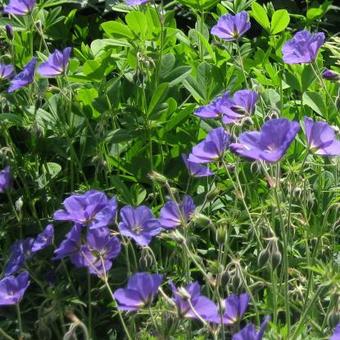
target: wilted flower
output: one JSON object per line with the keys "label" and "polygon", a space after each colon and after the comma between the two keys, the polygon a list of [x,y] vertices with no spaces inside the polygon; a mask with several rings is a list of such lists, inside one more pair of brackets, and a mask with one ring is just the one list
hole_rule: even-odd
{"label": "wilted flower", "polygon": [[9,64],[0,64],[0,80],[6,80],[10,79],[14,76],[15,72],[13,65]]}
{"label": "wilted flower", "polygon": [[14,305],[19,303],[22,299],[25,292],[29,285],[29,275],[26,271],[21,273],[17,276],[7,276],[0,281],[0,306]]}
{"label": "wilted flower", "polygon": [[88,226],[92,229],[104,227],[108,226],[112,222],[115,217],[117,208],[117,202],[115,198],[110,199],[102,192],[94,190],[90,190],[82,194],[78,194],[72,195],[63,201],[64,209],[59,210],[54,213],[54,219],[60,221],[71,221],[77,224],[80,224],[84,226]]}
{"label": "wilted flower", "polygon": [[198,316],[207,321],[209,321],[215,316],[217,312],[217,308],[213,301],[202,295],[200,289],[201,291],[200,285],[196,282],[188,284],[185,288],[178,288],[170,281],[173,297],[172,298],[176,305],[179,317],[184,318],[188,318],[197,319]]}
{"label": "wilted flower", "polygon": [[327,69],[323,71],[322,76],[324,79],[331,80],[338,80],[340,79],[340,75],[337,73],[329,69]]}
{"label": "wilted flower", "polygon": [[117,302],[119,310],[130,311],[135,311],[151,303],[156,295],[159,287],[161,284],[163,279],[163,275],[142,272],[133,274],[129,279],[128,283],[126,288],[117,289],[113,295]]}
{"label": "wilted flower", "polygon": [[6,24],[5,27],[7,37],[9,40],[13,40],[14,36],[13,28],[12,25],[8,24]]}
{"label": "wilted flower", "polygon": [[32,83],[34,79],[35,69],[36,64],[37,60],[36,57],[33,57],[30,62],[25,65],[22,71],[15,76],[10,82],[10,86],[7,91],[11,93],[23,87]]}
{"label": "wilted flower", "polygon": [[5,275],[11,275],[18,271],[23,265],[25,261],[29,259],[31,257],[32,253],[32,247],[34,240],[33,238],[27,238],[22,240],[18,240],[14,242],[10,249],[10,256],[8,261],[5,266],[4,271]]}
{"label": "wilted flower", "polygon": [[328,340],[339,340],[340,338],[340,323],[338,323],[330,339]]}
{"label": "wilted flower", "polygon": [[148,2],[150,0],[126,0],[126,4],[130,6],[133,6],[142,5]]}
{"label": "wilted flower", "polygon": [[207,177],[213,175],[213,172],[207,167],[201,165],[197,163],[190,162],[188,159],[188,156],[184,154],[182,154],[182,158],[186,167],[187,168],[190,175],[194,177]]}
{"label": "wilted flower", "polygon": [[258,97],[258,95],[255,91],[247,90],[241,90],[236,92],[235,92],[233,96],[229,106],[225,108],[222,118],[223,123],[228,124],[236,122],[240,120],[253,114],[255,109],[255,105]]}
{"label": "wilted flower", "polygon": [[0,172],[0,193],[2,193],[6,191],[11,185],[11,175],[10,168],[11,167],[7,166],[2,170]]}
{"label": "wilted flower", "polygon": [[99,276],[103,275],[111,268],[112,264],[112,260],[116,258],[119,254],[121,250],[121,246],[120,242],[117,237],[111,236],[108,228],[98,228],[100,229],[89,230],[87,237],[87,241],[85,245],[81,247],[81,251],[83,255],[84,259],[84,264],[88,269],[90,273],[95,274]]}
{"label": "wilted flower", "polygon": [[192,198],[187,195],[185,195],[182,202],[178,204],[178,203],[172,200],[166,202],[163,208],[161,209],[160,214],[159,222],[164,228],[171,229],[184,224],[188,223],[195,209],[195,205]]}
{"label": "wilted flower", "polygon": [[82,254],[80,253],[81,245],[81,232],[82,226],[77,224],[72,227],[69,233],[66,234],[66,238],[62,241],[58,248],[54,251],[54,255],[53,259],[55,260],[62,259],[66,257],[70,257],[71,262],[78,268],[84,266],[84,260]]}
{"label": "wilted flower", "polygon": [[38,68],[38,70],[39,74],[45,77],[55,77],[59,75],[64,74],[66,71],[70,56],[72,49],[71,47],[67,47],[62,51],[56,50],[49,56],[47,61],[41,64]]}
{"label": "wilted flower", "polygon": [[148,207],[142,205],[134,209],[132,206],[126,206],[121,209],[120,215],[122,222],[119,223],[118,227],[121,234],[128,237],[134,239],[137,244],[141,246],[147,246],[151,242],[152,238],[160,233],[162,229],[160,224],[158,220],[154,217],[151,211]]}
{"label": "wilted flower", "polygon": [[230,14],[223,15],[218,21],[216,25],[211,28],[211,34],[215,35],[224,40],[228,41],[232,41],[237,40],[242,36],[249,30],[251,26],[248,13],[246,11],[242,11],[234,16]]}
{"label": "wilted flower", "polygon": [[281,117],[280,119],[272,119],[266,122],[262,127],[260,132],[255,131],[242,133],[239,137],[238,142],[230,145],[232,151],[242,156],[255,160],[263,160],[269,162],[275,162],[281,159],[298,132],[300,128],[298,123],[294,121],[290,121]]}
{"label": "wilted flower", "polygon": [[262,338],[268,323],[270,321],[270,317],[268,316],[267,316],[262,323],[259,332],[257,332],[255,326],[251,323],[247,324],[241,331],[233,335],[232,340],[261,340]]}
{"label": "wilted flower", "polygon": [[311,63],[316,59],[319,48],[324,44],[325,38],[324,33],[320,32],[313,34],[308,31],[304,30],[296,33],[292,39],[287,41],[284,45],[282,49],[284,63],[290,64]]}
{"label": "wilted flower", "polygon": [[310,149],[315,153],[319,155],[329,156],[333,156],[340,155],[340,142],[336,138],[334,130],[325,122],[314,122],[309,116],[304,118],[305,131],[307,142]]}
{"label": "wilted flower", "polygon": [[220,127],[210,131],[204,140],[197,145],[193,147],[192,151],[188,158],[189,161],[195,163],[208,163],[222,157],[225,151],[228,147],[230,142],[230,137],[224,128]]}
{"label": "wilted flower", "polygon": [[36,0],[10,0],[8,5],[4,7],[4,12],[10,14],[21,16],[25,15],[32,11],[32,10],[36,3]]}
{"label": "wilted flower", "polygon": [[47,247],[52,244],[53,239],[54,235],[54,228],[52,224],[48,224],[44,230],[39,234],[37,236],[33,243],[32,248],[32,253],[34,253],[39,251]]}

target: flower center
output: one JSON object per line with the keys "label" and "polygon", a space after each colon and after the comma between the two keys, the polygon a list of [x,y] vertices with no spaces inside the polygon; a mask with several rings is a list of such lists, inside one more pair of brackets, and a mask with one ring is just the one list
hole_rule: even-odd
{"label": "flower center", "polygon": [[142,226],[138,225],[137,225],[133,227],[132,230],[135,234],[139,235],[143,230]]}

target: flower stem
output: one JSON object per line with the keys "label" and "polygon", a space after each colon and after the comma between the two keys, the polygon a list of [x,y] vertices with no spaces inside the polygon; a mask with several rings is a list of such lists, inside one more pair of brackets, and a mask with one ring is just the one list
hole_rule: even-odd
{"label": "flower stem", "polygon": [[24,339],[23,329],[22,324],[21,312],[19,303],[17,303],[16,306],[17,317],[19,330],[19,340]]}
{"label": "flower stem", "polygon": [[87,281],[88,287],[87,285],[88,295],[88,326],[89,338],[92,339],[92,305],[91,288],[91,275],[88,271],[87,276]]}
{"label": "flower stem", "polygon": [[241,53],[240,44],[239,46],[239,41],[236,41],[237,51],[239,59],[240,67],[241,68],[245,83],[247,88],[249,87],[248,84],[247,78],[245,72],[244,65]]}

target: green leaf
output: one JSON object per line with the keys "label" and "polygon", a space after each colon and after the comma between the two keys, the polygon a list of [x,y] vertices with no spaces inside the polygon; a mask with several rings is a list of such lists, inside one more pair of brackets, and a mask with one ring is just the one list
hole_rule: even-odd
{"label": "green leaf", "polygon": [[125,19],[127,23],[128,26],[133,33],[138,36],[144,37],[146,33],[148,30],[147,20],[145,14],[141,12],[137,11],[132,11],[126,15]]}
{"label": "green leaf", "polygon": [[272,17],[271,24],[271,34],[276,34],[283,31],[288,25],[290,21],[290,17],[288,11],[284,9],[279,10],[275,11]]}
{"label": "green leaf", "polygon": [[270,24],[268,16],[266,11],[264,7],[259,4],[255,2],[253,2],[251,8],[252,6],[252,10],[251,14],[256,21],[265,29],[268,31],[270,30]]}
{"label": "green leaf", "polygon": [[157,107],[165,97],[169,87],[169,84],[167,83],[163,83],[159,85],[156,91],[153,95],[152,97],[149,105],[147,114],[150,115],[152,114]]}
{"label": "green leaf", "polygon": [[101,26],[105,33],[111,37],[125,37],[129,39],[134,39],[134,35],[133,34],[127,25],[124,24],[117,21],[109,21],[101,24]]}
{"label": "green leaf", "polygon": [[325,117],[326,109],[325,104],[323,100],[323,98],[321,94],[317,92],[308,91],[303,94],[303,100],[304,104],[311,108],[314,111],[324,117]]}
{"label": "green leaf", "polygon": [[324,12],[321,7],[316,7],[318,8],[312,8],[308,9],[307,13],[306,14],[307,19],[313,21],[311,20],[317,19],[323,16]]}

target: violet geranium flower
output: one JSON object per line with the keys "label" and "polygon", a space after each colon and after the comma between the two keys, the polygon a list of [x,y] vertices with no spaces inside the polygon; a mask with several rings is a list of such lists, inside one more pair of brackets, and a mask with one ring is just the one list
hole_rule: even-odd
{"label": "violet geranium flower", "polygon": [[247,117],[253,114],[255,109],[255,105],[258,97],[258,95],[255,91],[247,90],[242,90],[235,92],[232,98],[230,105],[226,107],[223,113],[222,119],[223,123],[227,124],[234,123],[239,121],[243,118]]}
{"label": "violet geranium flower", "polygon": [[110,235],[110,232],[108,228],[97,228],[99,229],[89,230],[87,236],[87,241],[85,245],[81,247],[81,251],[83,255],[84,260],[84,264],[88,269],[91,274],[95,274],[99,276],[103,276],[112,266],[112,260],[116,258],[119,254],[121,250],[121,245],[119,239]]}
{"label": "violet geranium flower", "polygon": [[21,273],[17,276],[7,276],[0,281],[0,306],[14,305],[19,303],[22,299],[26,290],[30,284],[29,279],[29,275],[26,271]]}
{"label": "violet geranium flower", "polygon": [[300,128],[298,123],[294,121],[290,121],[281,117],[280,119],[272,119],[266,122],[262,127],[260,132],[255,131],[242,133],[239,137],[237,143],[232,143],[230,146],[231,150],[237,154],[244,157],[255,160],[262,160],[273,163],[276,162],[282,158],[289,146],[294,139]]}
{"label": "violet geranium flower", "polygon": [[15,72],[13,65],[9,64],[0,64],[0,80],[8,80],[12,78],[14,76]]}
{"label": "violet geranium flower", "polygon": [[224,40],[228,41],[232,41],[237,40],[242,36],[249,30],[251,25],[249,19],[249,14],[245,11],[241,11],[234,16],[230,14],[223,15],[218,21],[216,25],[211,28],[211,34],[215,35]]}
{"label": "violet geranium flower", "polygon": [[132,206],[126,206],[121,209],[120,213],[121,221],[118,226],[120,233],[124,236],[132,238],[138,245],[143,246],[147,246],[151,242],[152,238],[160,233],[162,229],[160,224],[158,220],[154,217],[151,211],[148,207],[142,205],[134,209]]}
{"label": "violet geranium flower", "polygon": [[219,127],[210,131],[204,140],[197,145],[193,147],[192,151],[188,158],[189,161],[195,163],[208,163],[222,157],[225,151],[228,147],[230,143],[230,137],[228,133],[221,127]]}
{"label": "violet geranium flower", "polygon": [[192,198],[188,195],[185,195],[182,202],[178,204],[178,203],[172,200],[167,201],[162,209],[161,208],[159,221],[162,226],[167,229],[172,229],[178,226],[187,224],[195,210],[195,205]]}
{"label": "violet geranium flower", "polygon": [[193,113],[197,116],[204,119],[211,118],[217,118],[223,115],[226,108],[230,107],[232,103],[229,91],[226,91],[226,92],[219,96],[213,99],[209,104],[200,107]]}
{"label": "violet geranium flower", "polygon": [[62,241],[58,248],[55,249],[54,254],[53,260],[62,259],[66,257],[70,257],[71,262],[77,267],[79,268],[84,266],[84,259],[80,251],[81,247],[81,232],[82,226],[76,223],[72,228],[68,234],[66,234],[66,238]]}
{"label": "violet geranium flower", "polygon": [[38,68],[38,73],[43,76],[46,77],[55,77],[65,73],[69,62],[70,56],[72,49],[71,47],[67,47],[62,51],[56,50],[49,56],[47,61],[41,64]]}
{"label": "violet geranium flower", "polygon": [[282,49],[283,57],[283,61],[287,64],[292,64],[311,63],[316,59],[319,48],[323,45],[325,40],[325,36],[323,32],[320,32],[313,34],[308,31],[304,30],[296,33],[292,39],[287,41],[284,45]]}
{"label": "violet geranium flower", "polygon": [[9,259],[6,264],[4,271],[5,275],[11,275],[17,272],[23,266],[25,261],[29,259],[32,255],[32,247],[34,242],[34,238],[26,238],[22,240],[18,240],[14,242],[10,249],[10,255]]}
{"label": "violet geranium flower", "polygon": [[183,287],[177,288],[171,281],[170,284],[173,296],[172,299],[176,305],[178,314],[180,318],[185,318],[198,319],[198,316],[207,321],[211,321],[215,316],[217,312],[217,308],[214,302],[209,299],[201,294],[201,290],[200,285],[196,282],[188,284],[184,289]]}
{"label": "violet geranium flower", "polygon": [[54,228],[52,224],[48,224],[44,230],[39,234],[38,234],[33,243],[32,248],[32,253],[35,253],[47,247],[52,244],[53,239],[54,235]]}
{"label": "violet geranium flower", "polygon": [[146,273],[146,272],[134,273],[129,279],[128,283],[126,288],[117,289],[113,295],[118,305],[118,310],[129,311],[134,311],[138,310],[143,307],[151,304],[155,297],[157,293],[158,289],[161,284],[163,279],[163,275]]}
{"label": "violet geranium flower", "polygon": [[110,199],[102,192],[94,190],[90,190],[82,194],[78,194],[72,195],[64,200],[63,205],[64,205],[64,209],[59,210],[54,213],[54,219],[60,221],[70,221],[84,226],[88,226],[92,229],[104,227],[108,226],[112,222],[115,217],[117,209],[117,202],[115,198]]}
{"label": "violet geranium flower", "polygon": [[130,6],[135,6],[142,5],[148,2],[150,0],[126,0],[126,4]]}
{"label": "violet geranium flower", "polygon": [[10,168],[11,167],[7,166],[2,170],[0,172],[0,193],[2,193],[6,191],[6,190],[10,188],[11,184],[11,175]]}
{"label": "violet geranium flower", "polygon": [[248,307],[249,299],[249,295],[246,293],[244,293],[239,295],[232,294],[225,299],[224,301],[225,309],[224,307],[224,312],[222,318],[223,323],[227,325],[229,325],[239,321],[246,311]]}
{"label": "violet geranium flower", "polygon": [[333,81],[333,80],[337,81],[335,80],[340,80],[340,74],[333,71],[329,69],[325,69],[322,73],[322,76],[324,79]]}
{"label": "violet geranium flower", "polygon": [[310,117],[304,117],[305,132],[308,146],[310,150],[319,155],[326,156],[340,156],[340,141],[336,139],[335,132],[327,123],[323,122],[314,122]]}
{"label": "violet geranium flower", "polygon": [[36,0],[10,0],[8,5],[4,7],[4,12],[10,14],[11,14],[19,16],[23,16],[31,12],[36,3]]}
{"label": "violet geranium flower", "polygon": [[213,174],[213,172],[207,167],[201,165],[197,163],[190,162],[188,159],[188,156],[184,154],[182,154],[182,158],[185,165],[189,173],[192,177],[197,177],[197,178],[201,177],[205,177],[212,176]]}
{"label": "violet geranium flower", "polygon": [[10,85],[8,89],[8,93],[11,93],[23,87],[32,83],[34,79],[35,69],[35,68],[37,61],[36,57],[33,57],[30,62],[25,65],[22,71],[15,76],[10,82]]}
{"label": "violet geranium flower", "polygon": [[268,323],[270,321],[270,317],[268,316],[267,316],[262,323],[259,332],[257,332],[255,326],[251,323],[247,324],[241,331],[233,335],[232,340],[262,340],[262,338]]}
{"label": "violet geranium flower", "polygon": [[340,323],[338,323],[332,335],[329,340],[339,340],[340,338]]}

